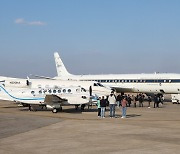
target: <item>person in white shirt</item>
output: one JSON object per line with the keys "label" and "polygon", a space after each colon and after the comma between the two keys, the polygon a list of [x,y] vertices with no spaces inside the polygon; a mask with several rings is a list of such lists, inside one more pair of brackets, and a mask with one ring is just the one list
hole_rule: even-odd
{"label": "person in white shirt", "polygon": [[116,97],[113,91],[112,91],[108,98],[110,109],[110,117],[113,118],[115,117],[115,107],[116,101]]}

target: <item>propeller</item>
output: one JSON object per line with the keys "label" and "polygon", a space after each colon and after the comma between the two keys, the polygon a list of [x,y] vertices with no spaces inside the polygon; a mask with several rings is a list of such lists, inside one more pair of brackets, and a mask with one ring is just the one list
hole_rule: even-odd
{"label": "propeller", "polygon": [[26,85],[28,86],[32,85],[31,84],[29,77],[27,75]]}
{"label": "propeller", "polygon": [[91,97],[92,95],[92,86],[89,87],[89,93]]}
{"label": "propeller", "polygon": [[89,87],[90,100],[90,101],[95,100],[97,100],[98,96],[95,94],[96,95],[92,95],[92,86]]}

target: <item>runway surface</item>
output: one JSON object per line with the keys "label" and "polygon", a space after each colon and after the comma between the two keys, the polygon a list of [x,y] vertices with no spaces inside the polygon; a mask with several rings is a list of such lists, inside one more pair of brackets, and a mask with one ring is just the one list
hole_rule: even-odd
{"label": "runway surface", "polygon": [[28,154],[65,153],[116,153],[130,154],[134,153],[141,154],[167,154],[171,153],[175,154],[179,154],[180,148],[180,105],[167,103],[159,108],[147,108],[147,104],[145,102],[145,107],[141,108],[134,108],[132,107],[127,109],[127,119],[121,119],[121,110],[116,107],[116,118],[109,118],[109,111],[106,112],[106,119],[97,118],[97,111],[95,106],[89,110],[85,109],[83,112],[74,110],[74,107],[67,107],[61,112],[54,114],[50,111],[40,111],[32,112],[27,110],[27,108],[19,108],[17,105],[7,101],[0,101],[0,154],[5,154],[24,153]]}

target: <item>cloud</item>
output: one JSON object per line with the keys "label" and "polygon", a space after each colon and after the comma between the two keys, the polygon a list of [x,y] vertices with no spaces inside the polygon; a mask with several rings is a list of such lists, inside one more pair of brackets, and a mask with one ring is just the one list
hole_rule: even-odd
{"label": "cloud", "polygon": [[25,24],[26,22],[23,18],[19,18],[15,20],[15,23],[18,24]]}
{"label": "cloud", "polygon": [[15,20],[16,25],[17,24],[21,24],[33,26],[41,26],[46,25],[46,23],[41,21],[29,21],[31,22],[27,21],[26,21],[22,18],[18,18],[16,19]]}

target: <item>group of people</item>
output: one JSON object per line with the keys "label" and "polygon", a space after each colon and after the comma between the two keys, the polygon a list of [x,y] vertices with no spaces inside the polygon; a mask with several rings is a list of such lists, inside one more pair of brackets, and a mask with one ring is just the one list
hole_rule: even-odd
{"label": "group of people", "polygon": [[[105,114],[106,106],[110,105],[109,106],[110,110],[110,118],[115,118],[115,110],[116,102],[118,102],[116,95],[115,96],[114,91],[112,91],[110,95],[105,99],[103,95],[101,99],[99,96],[97,103],[98,109],[98,117],[105,118]],[[123,96],[120,103],[119,104],[121,103],[122,109],[122,117],[120,118],[125,118],[126,116],[126,109],[128,101],[127,102],[127,97],[125,96]]]}
{"label": "group of people", "polygon": [[[115,116],[115,109],[116,103],[118,108],[121,106],[122,108],[122,117],[120,118],[126,118],[126,113],[127,107],[131,107],[132,101],[135,108],[137,107],[137,102],[139,102],[139,107],[143,107],[143,103],[145,98],[145,95],[142,93],[135,95],[130,96],[128,93],[128,95],[120,94],[116,96],[114,93],[114,91],[112,91],[110,95],[105,99],[105,98],[103,95],[101,99],[99,96],[97,103],[98,109],[98,117],[105,118],[106,105],[107,106],[109,106],[110,112],[109,114],[110,118],[114,118]],[[162,103],[163,105],[163,96],[159,95],[155,95],[154,98],[154,108],[159,107],[159,103]],[[148,107],[149,109],[151,105],[150,105],[152,101],[152,97],[150,96],[149,95],[147,99],[148,103]]]}
{"label": "group of people", "polygon": [[[143,107],[144,106],[143,104],[145,99],[145,95],[142,93],[139,94],[130,96],[129,94],[124,96],[127,98],[128,104],[127,102],[127,107],[131,107],[131,104],[133,104],[133,105],[136,109],[138,101],[139,103],[139,107]],[[148,104],[148,108],[152,107],[151,106],[151,102],[154,101],[154,108],[159,107],[160,102],[162,105],[163,103],[164,98],[163,95],[157,94],[159,95],[154,95],[153,99],[151,96],[148,96],[147,98]],[[121,102],[122,97],[123,96],[119,95],[117,97],[117,106],[119,107],[122,105],[118,102]]]}

